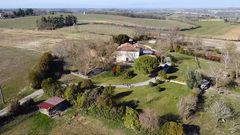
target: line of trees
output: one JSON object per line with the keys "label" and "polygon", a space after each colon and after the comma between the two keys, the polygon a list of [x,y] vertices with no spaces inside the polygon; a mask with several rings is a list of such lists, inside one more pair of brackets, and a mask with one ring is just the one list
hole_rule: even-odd
{"label": "line of trees", "polygon": [[17,17],[31,16],[35,15],[34,14],[34,10],[30,8],[29,9],[25,9],[25,10],[20,8],[20,9],[17,10],[12,13]]}
{"label": "line of trees", "polygon": [[55,16],[41,17],[41,19],[37,20],[37,28],[41,30],[43,29],[52,30],[57,28],[61,28],[65,26],[72,26],[77,23],[77,17],[72,15],[68,15],[64,17],[65,16],[61,15],[59,16]]}

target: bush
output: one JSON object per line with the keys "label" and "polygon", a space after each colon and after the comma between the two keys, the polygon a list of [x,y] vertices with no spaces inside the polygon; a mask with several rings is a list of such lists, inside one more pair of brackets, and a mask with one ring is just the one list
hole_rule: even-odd
{"label": "bush", "polygon": [[159,79],[157,79],[156,82],[156,84],[161,84],[163,82]]}
{"label": "bush", "polygon": [[159,118],[157,114],[152,110],[148,109],[144,109],[142,113],[139,114],[139,120],[142,127],[151,131],[159,129]]}
{"label": "bush", "polygon": [[202,76],[199,72],[195,71],[192,71],[188,72],[187,76],[186,80],[187,78],[187,85],[190,89],[197,88],[198,88],[198,87],[202,82]]}
{"label": "bush", "polygon": [[129,41],[129,39],[130,39],[128,35],[124,34],[121,34],[117,36],[113,36],[113,40],[115,44],[116,43],[120,45],[125,43]]}
{"label": "bush", "polygon": [[159,72],[159,77],[161,77],[163,79],[168,79],[168,76],[166,72],[162,70],[160,71]]}
{"label": "bush", "polygon": [[87,93],[82,93],[84,94],[78,94],[76,101],[76,106],[80,108],[83,108],[87,99],[87,95],[88,97]]}
{"label": "bush", "polygon": [[94,88],[92,87],[94,86],[92,81],[90,79],[86,79],[84,80],[83,80],[81,84],[81,88],[86,89]]}
{"label": "bush", "polygon": [[41,87],[41,83],[42,85],[43,78],[42,74],[38,71],[33,70],[31,71],[30,72],[28,78],[30,82],[32,88],[36,89],[40,89]]}
{"label": "bush", "polygon": [[127,71],[124,75],[125,80],[126,79],[130,79],[134,77],[134,71]]}
{"label": "bush", "polygon": [[123,116],[124,126],[127,128],[137,130],[140,128],[140,123],[138,117],[138,112],[135,110],[129,107],[126,107],[126,111],[124,117]]}
{"label": "bush", "polygon": [[155,56],[151,56],[145,55],[146,56],[142,56],[135,60],[134,65],[134,69],[137,71],[141,72],[145,74],[149,74],[153,72],[154,70],[158,68],[159,64],[158,60]]}
{"label": "bush", "polygon": [[152,87],[156,86],[155,85],[153,82],[149,82],[149,86]]}
{"label": "bush", "polygon": [[179,123],[173,122],[168,122],[166,123],[161,127],[160,132],[161,135],[185,135],[183,125]]}
{"label": "bush", "polygon": [[74,86],[72,85],[70,86],[65,90],[64,94],[64,98],[72,104],[74,103],[76,96],[75,98]]}
{"label": "bush", "polygon": [[13,115],[18,115],[20,113],[21,109],[21,108],[20,104],[18,100],[12,100],[9,106],[9,112]]}

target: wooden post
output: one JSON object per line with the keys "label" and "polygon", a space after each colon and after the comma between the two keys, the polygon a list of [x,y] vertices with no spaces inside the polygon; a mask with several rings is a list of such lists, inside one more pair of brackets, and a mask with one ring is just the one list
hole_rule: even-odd
{"label": "wooden post", "polygon": [[0,85],[0,97],[3,104],[5,104],[4,95],[3,97],[2,87]]}

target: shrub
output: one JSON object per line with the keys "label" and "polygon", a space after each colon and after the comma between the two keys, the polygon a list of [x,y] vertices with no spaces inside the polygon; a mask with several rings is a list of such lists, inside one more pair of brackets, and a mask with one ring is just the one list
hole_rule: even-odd
{"label": "shrub", "polygon": [[163,82],[159,79],[157,79],[156,82],[156,84],[161,84]]}
{"label": "shrub", "polygon": [[135,60],[134,67],[135,70],[141,72],[145,74],[149,74],[153,72],[154,70],[158,68],[159,64],[158,60],[155,56],[151,56],[145,55],[146,56],[142,56]]}
{"label": "shrub", "polygon": [[76,106],[82,108],[83,108],[87,99],[87,95],[88,97],[87,93],[82,93],[84,94],[78,94],[76,102]]}
{"label": "shrub", "polygon": [[120,45],[125,43],[129,41],[129,39],[130,39],[128,35],[124,34],[121,34],[117,36],[113,36],[113,40],[115,44],[116,43]]}
{"label": "shrub", "polygon": [[68,101],[73,104],[75,99],[74,86],[73,85],[69,86],[65,91],[64,94],[64,98]]}
{"label": "shrub", "polygon": [[20,113],[21,109],[21,108],[20,104],[18,100],[12,100],[9,106],[9,112],[13,115],[18,115]]}
{"label": "shrub", "polygon": [[221,119],[225,119],[229,118],[233,116],[233,112],[231,108],[227,106],[224,102],[220,101],[215,102],[212,106],[211,106],[209,110],[218,120]]}
{"label": "shrub", "polygon": [[161,135],[185,135],[183,125],[179,123],[173,122],[168,122],[166,123],[161,127],[160,132]]}
{"label": "shrub", "polygon": [[92,81],[90,79],[87,79],[83,80],[81,84],[81,88],[88,89],[93,88],[93,86],[94,86]]}
{"label": "shrub", "polygon": [[187,80],[187,85],[190,89],[197,88],[202,82],[202,76],[199,72],[195,71],[191,71],[189,72],[188,73],[186,78]]}
{"label": "shrub", "polygon": [[43,77],[39,71],[31,70],[33,71],[30,71],[28,78],[30,82],[32,88],[37,89],[41,88],[41,84],[43,80]]}
{"label": "shrub", "polygon": [[130,79],[134,77],[134,71],[127,71],[124,75],[125,80],[126,79]]}
{"label": "shrub", "polygon": [[156,86],[155,85],[153,82],[149,82],[149,86],[152,87]]}
{"label": "shrub", "polygon": [[140,123],[138,117],[138,112],[135,110],[129,107],[126,107],[126,111],[124,117],[123,116],[124,126],[127,128],[137,130],[140,128]]}
{"label": "shrub", "polygon": [[144,109],[142,113],[139,114],[139,120],[142,127],[151,131],[159,129],[159,118],[157,114],[152,110],[148,109]]}
{"label": "shrub", "polygon": [[160,71],[159,72],[159,77],[161,77],[163,79],[168,79],[168,76],[166,72],[162,70]]}

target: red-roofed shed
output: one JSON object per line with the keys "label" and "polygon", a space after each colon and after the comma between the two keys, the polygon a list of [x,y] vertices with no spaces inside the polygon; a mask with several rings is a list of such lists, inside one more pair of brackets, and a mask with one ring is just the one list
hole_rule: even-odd
{"label": "red-roofed shed", "polygon": [[51,115],[53,111],[55,111],[59,109],[59,107],[60,109],[65,100],[59,97],[53,97],[43,102],[38,105],[39,109],[40,112],[47,115]]}

